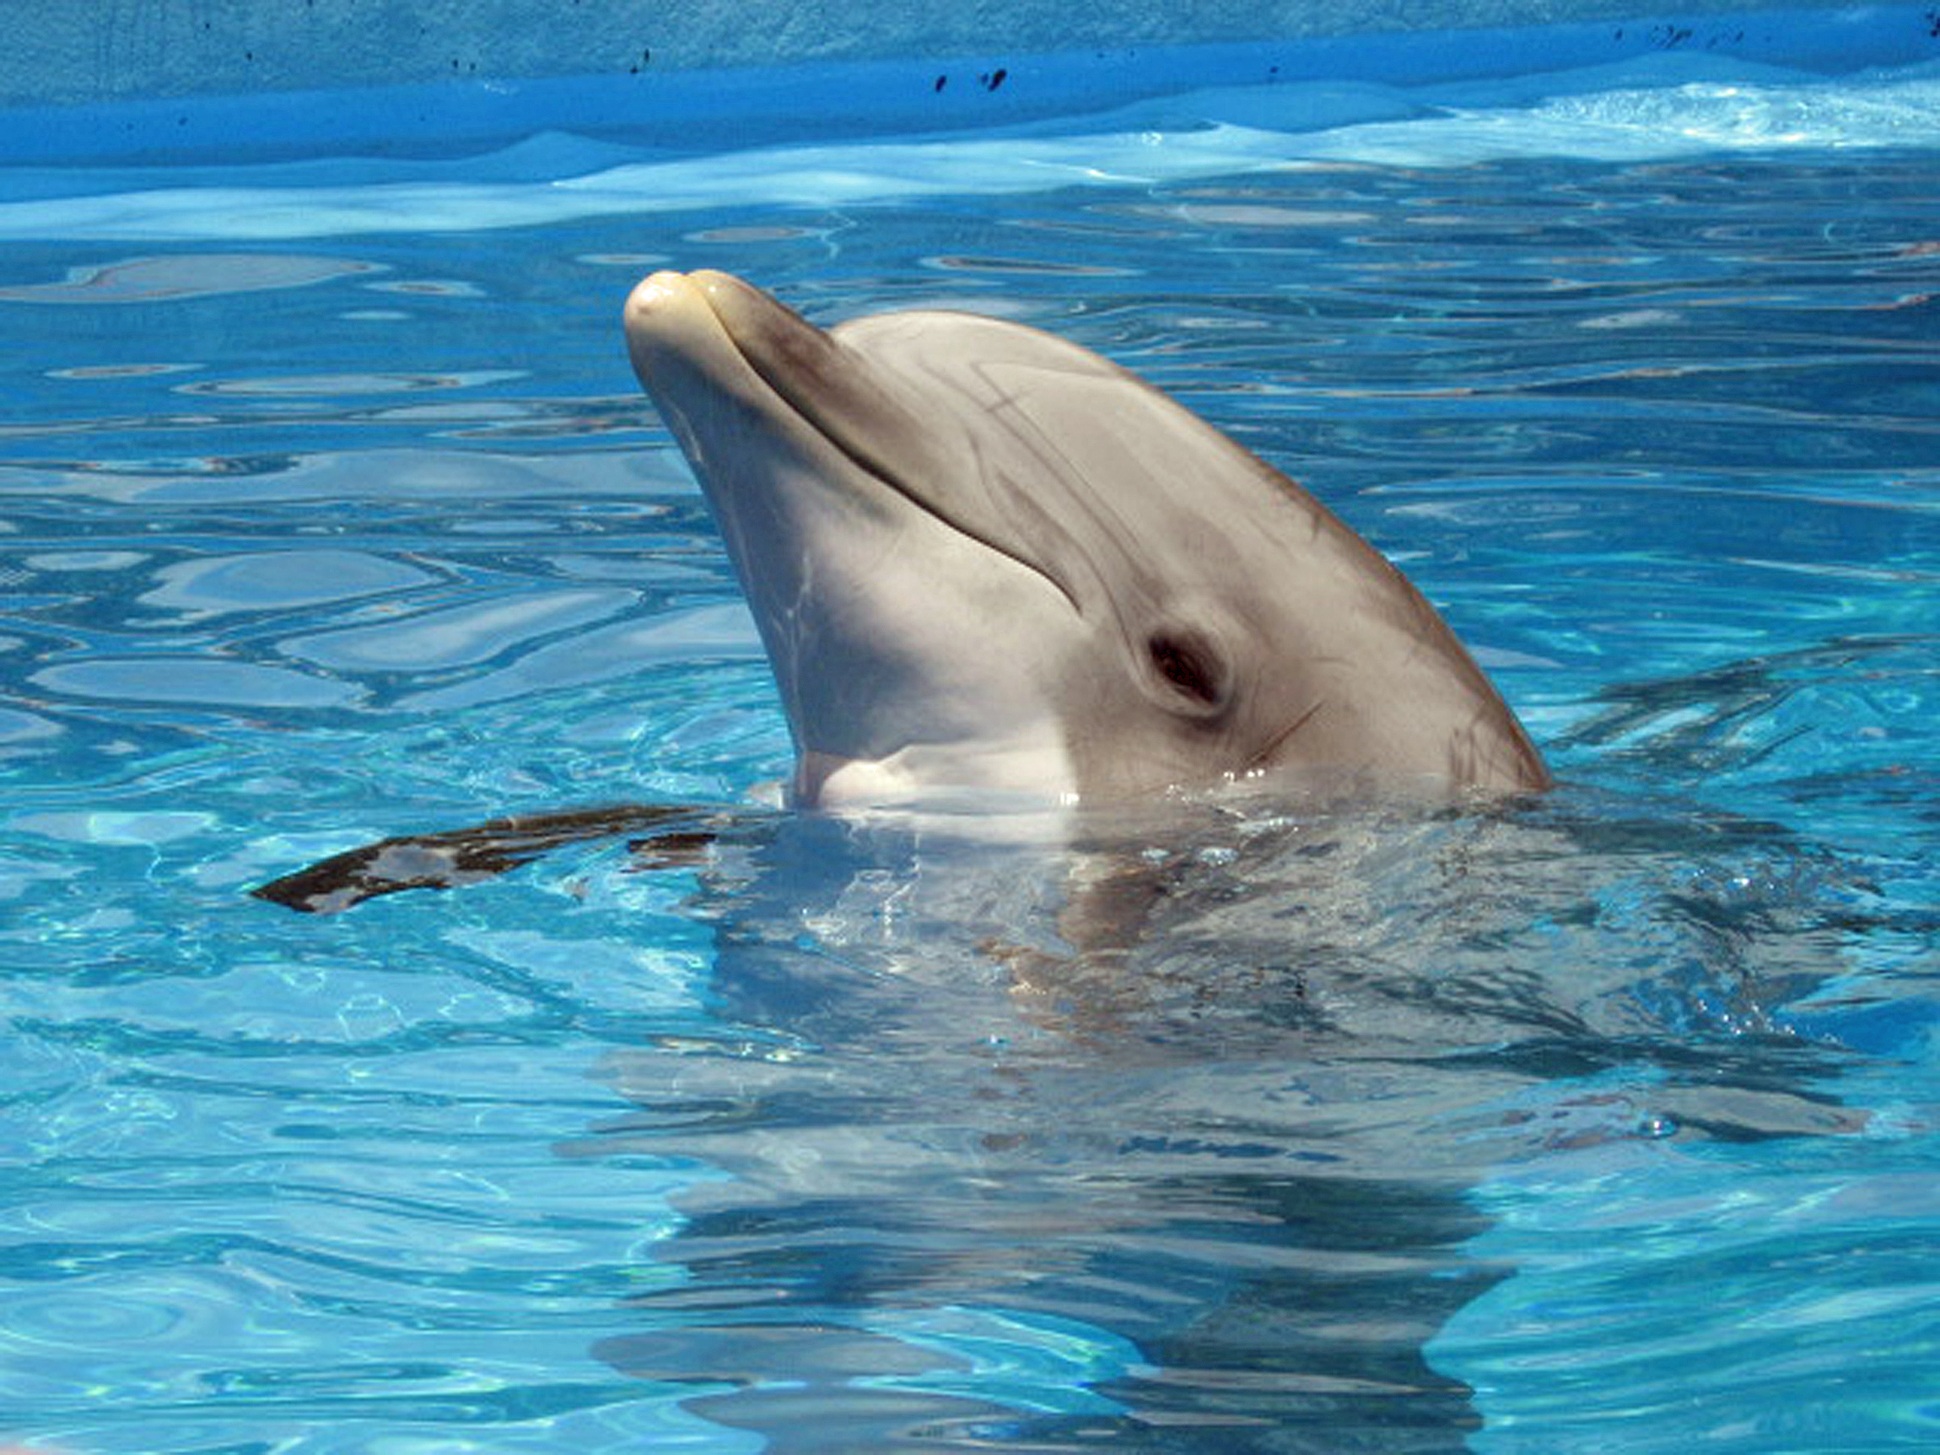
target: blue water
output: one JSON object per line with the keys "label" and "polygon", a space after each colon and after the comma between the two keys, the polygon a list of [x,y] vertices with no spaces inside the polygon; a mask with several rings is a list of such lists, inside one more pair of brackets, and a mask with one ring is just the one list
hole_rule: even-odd
{"label": "blue water", "polygon": [[[1663,65],[1447,92],[1328,86],[1203,93],[1017,130],[681,152],[677,138],[538,135],[431,161],[322,156],[0,171],[0,1005],[0,1439],[77,1452],[573,1450],[1736,1451],[1925,1449],[1940,1439],[1940,1046],[1940,78],[1927,69],[1829,81],[1675,57]],[[625,367],[616,311],[631,282],[656,264],[736,270],[823,321],[893,306],[969,306],[1050,327],[1135,367],[1304,481],[1414,576],[1498,680],[1563,780],[1543,804],[1474,817],[1228,802],[1069,843],[789,816],[760,806],[789,749],[767,671],[699,495]],[[717,841],[701,855],[585,845],[464,891],[399,895],[323,920],[250,899],[248,887],[352,844],[524,810],[620,800],[718,807]]]}

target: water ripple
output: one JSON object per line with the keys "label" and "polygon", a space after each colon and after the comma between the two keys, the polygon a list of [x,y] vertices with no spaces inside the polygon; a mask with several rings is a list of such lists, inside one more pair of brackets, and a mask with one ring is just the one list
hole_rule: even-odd
{"label": "water ripple", "polygon": [[[258,1449],[1022,1448],[1503,1448],[1539,1429],[1551,1449],[1905,1445],[1929,1438],[1935,887],[1934,163],[1930,146],[1747,155],[1759,124],[1827,126],[1838,88],[1769,78],[1746,94],[1669,93],[1724,142],[1661,144],[1676,115],[1619,87],[1459,114],[1289,89],[1250,98],[1245,124],[1085,149],[789,149],[681,171],[602,149],[574,188],[451,159],[455,193],[373,189],[358,171],[237,175],[239,211],[184,174],[122,224],[255,230],[268,214],[313,231],[376,218],[355,256],[0,244],[6,288],[98,307],[1,302],[18,328],[0,443],[0,1002],[1,1441],[42,1436],[80,1454]],[[792,753],[753,625],[674,442],[633,388],[612,320],[633,272],[661,263],[742,267],[824,322],[883,306],[972,306],[1053,328],[1143,370],[1312,486],[1422,584],[1524,712],[1567,782],[1543,803],[1476,815],[1312,813],[1230,797],[1054,845],[749,810],[683,854],[574,846],[458,894],[399,895],[322,922],[249,898],[249,887],[354,844],[576,803],[740,803]],[[73,195],[0,208],[0,232],[88,230],[110,201]],[[683,178],[685,221],[646,240],[593,218]],[[1290,114],[1327,104],[1300,146],[1335,160],[1289,169]],[[795,203],[749,191],[790,167]]]}

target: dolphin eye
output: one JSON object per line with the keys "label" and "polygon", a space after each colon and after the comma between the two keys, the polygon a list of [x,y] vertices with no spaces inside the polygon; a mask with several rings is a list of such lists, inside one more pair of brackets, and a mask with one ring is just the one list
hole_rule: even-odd
{"label": "dolphin eye", "polygon": [[1224,706],[1229,694],[1229,680],[1225,664],[1211,644],[1195,632],[1177,629],[1155,631],[1148,639],[1147,650],[1151,664],[1156,673],[1190,709],[1202,713],[1213,713]]}

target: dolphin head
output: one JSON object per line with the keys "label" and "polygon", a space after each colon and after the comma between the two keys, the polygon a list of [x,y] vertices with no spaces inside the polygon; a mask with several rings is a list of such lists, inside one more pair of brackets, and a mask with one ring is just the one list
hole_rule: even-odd
{"label": "dolphin head", "polygon": [[799,754],[792,796],[802,805],[909,801],[960,790],[1104,801],[1286,768],[1507,790],[1543,787],[1548,775],[1512,714],[1433,609],[1389,563],[1298,486],[1133,374],[1066,340],[1003,320],[946,312],[889,313],[819,330],[762,291],[721,272],[649,276],[628,298],[625,328],[634,369],[687,455],[718,520],[770,657]]}

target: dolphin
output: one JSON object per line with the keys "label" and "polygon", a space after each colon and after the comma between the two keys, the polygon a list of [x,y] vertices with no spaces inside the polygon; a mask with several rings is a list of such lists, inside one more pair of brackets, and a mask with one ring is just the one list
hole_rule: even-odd
{"label": "dolphin", "polygon": [[1509,793],[1548,785],[1542,759],[1508,706],[1432,606],[1395,567],[1301,487],[1134,374],[1069,340],[1009,321],[943,310],[878,313],[821,330],[760,289],[728,274],[657,272],[634,288],[623,311],[632,366],[687,457],[719,524],[770,658],[798,754],[788,797],[798,807],[857,808],[956,797],[1103,804],[1295,769],[1385,786],[1425,783]]}
{"label": "dolphin", "polygon": [[[755,286],[721,272],[654,273],[630,293],[624,333],[634,369],[684,451],[717,518],[773,668],[798,755],[787,797],[798,808],[1107,806],[1257,779],[1268,792],[1295,779],[1329,789],[1537,791],[1550,783],[1543,761],[1512,712],[1436,611],[1398,570],[1301,487],[1134,374],[1069,341],[1007,320],[938,310],[867,315],[822,331]],[[727,818],[712,809],[622,805],[494,820],[468,829],[395,837],[335,856],[251,891],[301,910],[332,913],[381,894],[470,883],[575,841],[641,832],[640,852],[680,859]]]}

